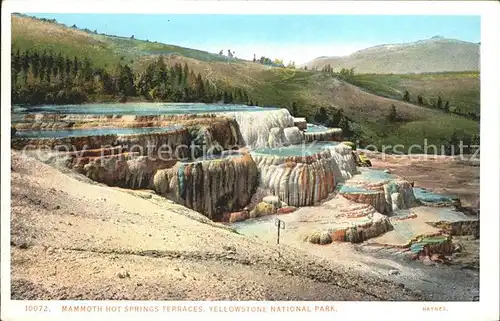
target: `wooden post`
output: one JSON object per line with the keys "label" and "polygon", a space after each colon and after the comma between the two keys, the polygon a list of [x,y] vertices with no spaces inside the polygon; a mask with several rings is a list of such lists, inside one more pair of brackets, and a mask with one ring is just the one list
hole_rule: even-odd
{"label": "wooden post", "polygon": [[277,232],[277,244],[279,244],[280,232],[280,222],[278,223]]}
{"label": "wooden post", "polygon": [[277,218],[275,220],[275,225],[277,228],[277,244],[279,244],[280,233],[280,229],[285,229],[285,222]]}

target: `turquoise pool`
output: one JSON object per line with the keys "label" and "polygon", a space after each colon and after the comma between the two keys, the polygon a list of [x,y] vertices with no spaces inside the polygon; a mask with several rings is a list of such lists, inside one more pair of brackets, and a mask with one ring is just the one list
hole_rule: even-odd
{"label": "turquoise pool", "polygon": [[360,173],[360,175],[356,177],[360,179],[358,180],[362,180],[376,183],[378,182],[382,182],[396,179],[396,176],[392,174],[384,172],[383,170],[369,169],[360,167],[358,169]]}
{"label": "turquoise pool", "polygon": [[423,188],[413,188],[414,193],[417,200],[422,201],[428,203],[453,203],[453,201],[458,198],[457,197],[452,195],[448,195],[438,194]]}
{"label": "turquoise pool", "polygon": [[310,156],[318,153],[328,148],[340,144],[337,142],[314,142],[310,143],[307,143],[283,147],[269,148],[259,148],[252,151],[251,154],[256,155],[268,155],[285,157],[304,156]]}
{"label": "turquoise pool", "polygon": [[181,129],[183,127],[179,125],[171,125],[173,126],[157,127],[135,128],[100,128],[78,129],[49,130],[29,131],[17,131],[13,137],[14,138],[52,138],[75,137],[97,136],[112,135],[127,135],[136,134],[159,133]]}
{"label": "turquoise pool", "polygon": [[14,116],[12,120],[20,118],[16,115],[35,114],[74,114],[97,115],[141,115],[145,116],[158,115],[193,114],[206,113],[228,112],[275,110],[280,108],[250,106],[233,104],[213,104],[191,103],[114,103],[112,104],[94,104],[72,105],[52,105],[30,106],[14,106],[12,112]]}
{"label": "turquoise pool", "polygon": [[328,130],[329,130],[329,128],[321,125],[309,124],[308,122],[307,127],[307,132],[324,132]]}

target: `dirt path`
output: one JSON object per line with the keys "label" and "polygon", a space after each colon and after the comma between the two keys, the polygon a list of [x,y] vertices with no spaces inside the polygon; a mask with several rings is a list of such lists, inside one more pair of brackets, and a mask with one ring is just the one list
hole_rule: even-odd
{"label": "dirt path", "polygon": [[374,275],[364,275],[329,260],[321,260],[315,255],[287,245],[274,245],[240,235],[203,219],[199,214],[167,201],[163,202],[144,193],[133,193],[92,183],[65,174],[34,159],[12,151],[11,275],[12,279],[12,298],[17,299],[103,299],[158,300],[381,300],[418,300],[426,298],[403,287],[397,282],[382,279]]}

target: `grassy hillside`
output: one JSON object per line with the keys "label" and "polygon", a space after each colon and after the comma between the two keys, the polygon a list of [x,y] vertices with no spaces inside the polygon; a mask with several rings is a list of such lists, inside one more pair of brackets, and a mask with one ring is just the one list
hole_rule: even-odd
{"label": "grassy hillside", "polygon": [[364,49],[344,57],[321,57],[312,61],[307,64],[308,68],[316,68],[320,70],[326,65],[330,64],[334,71],[339,71],[343,68],[349,69],[354,68],[357,73],[393,73],[397,74],[408,73],[436,72],[455,71],[479,71],[479,61],[480,45],[478,44],[452,39],[448,39],[440,37],[433,37],[433,38],[410,43],[382,45]]}
{"label": "grassy hillside", "polygon": [[12,15],[12,47],[23,50],[30,49],[46,50],[65,54],[71,56],[84,56],[90,58],[97,66],[102,67],[110,66],[121,61],[130,62],[144,56],[164,54],[169,55],[176,54],[204,61],[227,61],[224,57],[203,51],[147,41],[101,34],[69,27],[59,23],[49,22],[25,16]]}
{"label": "grassy hillside", "polygon": [[476,113],[480,112],[480,81],[478,72],[449,72],[447,73],[409,74],[389,75],[391,74],[362,74],[346,77],[347,81],[367,91],[380,96],[401,100],[406,90],[410,93],[410,101],[416,103],[418,94],[422,96],[425,105],[432,106],[440,95],[444,101],[449,101],[450,105],[450,110],[458,109],[466,113],[469,112]]}
{"label": "grassy hillside", "polygon": [[[470,100],[471,106],[462,94],[470,89],[470,96],[474,96],[474,91],[473,80],[466,80],[462,74],[458,74],[456,79],[453,74],[426,76],[411,76],[406,77],[385,75],[369,75],[355,76],[349,83],[336,76],[323,73],[303,70],[272,67],[241,60],[230,60],[215,54],[191,49],[134,39],[129,39],[97,34],[27,17],[12,16],[12,38],[13,50],[48,50],[68,56],[87,57],[95,64],[111,71],[118,62],[129,65],[137,73],[143,72],[148,64],[158,58],[160,54],[164,55],[166,64],[172,66],[177,63],[188,64],[189,68],[217,86],[226,85],[245,89],[251,100],[262,106],[277,106],[291,109],[293,102],[297,107],[297,116],[306,116],[311,121],[320,107],[324,107],[331,118],[339,108],[351,121],[351,128],[363,142],[377,144],[422,144],[425,138],[436,144],[448,141],[454,131],[459,135],[471,136],[479,132],[479,122],[402,101],[400,96],[394,94],[406,88],[412,93],[418,89],[430,91],[423,96],[430,97],[435,93],[435,83],[441,83],[443,76],[450,85],[442,86],[443,99],[448,99],[452,102],[460,101],[464,108],[476,109],[479,102]],[[391,105],[395,106],[398,121],[387,123],[387,117],[391,112]],[[459,81],[459,88],[452,85],[454,81]]]}

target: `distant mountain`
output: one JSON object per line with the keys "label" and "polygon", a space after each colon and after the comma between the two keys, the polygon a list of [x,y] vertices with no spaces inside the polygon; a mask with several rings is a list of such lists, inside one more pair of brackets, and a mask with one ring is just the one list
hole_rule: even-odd
{"label": "distant mountain", "polygon": [[344,68],[350,69],[354,67],[355,73],[378,73],[382,74],[391,73],[399,74],[412,73],[458,71],[479,71],[480,48],[480,44],[453,39],[448,39],[441,36],[436,36],[426,40],[422,40],[410,43],[380,45],[361,50],[347,56],[339,57],[319,57],[306,64],[308,68],[317,67],[320,71],[325,65],[330,64],[334,71],[338,71]]}

